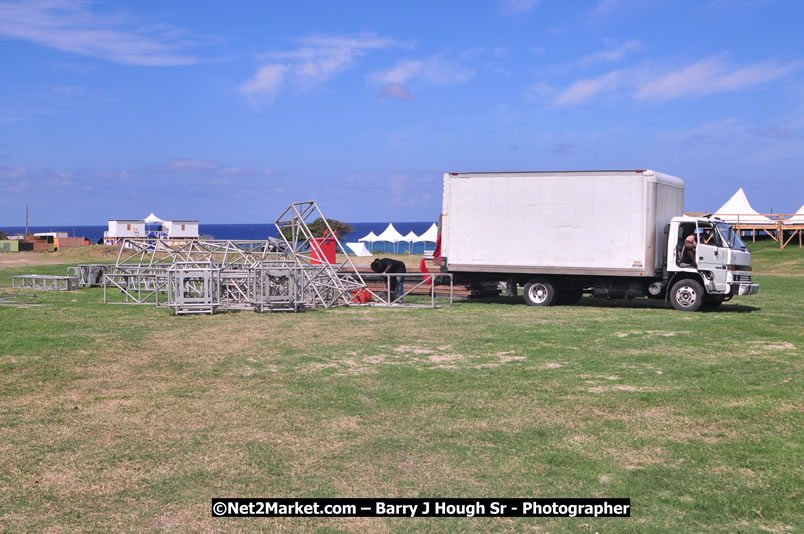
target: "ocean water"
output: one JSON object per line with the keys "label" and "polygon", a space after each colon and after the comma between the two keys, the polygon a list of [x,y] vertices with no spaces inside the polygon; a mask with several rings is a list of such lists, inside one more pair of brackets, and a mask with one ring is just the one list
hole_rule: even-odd
{"label": "ocean water", "polygon": [[[272,224],[207,224],[199,223],[199,231],[200,235],[209,235],[216,239],[231,240],[263,240],[269,237],[278,237],[277,228]],[[109,228],[105,225],[82,226],[58,225],[56,226],[30,226],[28,231],[32,233],[47,232],[68,232],[69,236],[86,237],[92,242],[96,242],[103,237],[103,233]],[[354,232],[343,236],[338,236],[342,243],[355,241],[371,232],[378,234],[387,228],[388,222],[358,222],[349,224],[354,228]],[[417,236],[423,233],[434,223],[430,222],[393,222],[394,227],[404,236],[412,230]],[[375,251],[390,252],[408,252],[409,243],[400,243],[395,246],[389,243],[376,243],[374,246],[366,244]],[[8,234],[22,234],[26,228],[18,226],[0,226],[0,230]],[[428,251],[435,247],[433,243],[414,243],[412,253],[421,253],[426,245]]]}

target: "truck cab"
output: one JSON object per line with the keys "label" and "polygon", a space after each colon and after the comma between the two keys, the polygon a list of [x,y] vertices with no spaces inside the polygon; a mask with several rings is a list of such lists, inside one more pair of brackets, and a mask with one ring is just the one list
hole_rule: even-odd
{"label": "truck cab", "polygon": [[759,286],[751,282],[752,278],[751,255],[737,232],[728,224],[717,219],[682,216],[672,218],[668,228],[665,285],[669,290],[666,296],[676,309],[694,311],[704,306],[712,308],[736,295],[757,294]]}

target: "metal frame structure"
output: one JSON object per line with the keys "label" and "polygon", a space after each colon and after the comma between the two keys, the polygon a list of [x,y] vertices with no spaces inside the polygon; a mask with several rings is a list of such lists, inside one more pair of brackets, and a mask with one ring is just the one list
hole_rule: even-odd
{"label": "metal frame structure", "polygon": [[12,276],[12,288],[17,289],[46,290],[44,291],[67,291],[75,289],[78,285],[76,279],[69,276],[60,276],[46,275],[29,274],[25,275],[18,275]]}
{"label": "metal frame structure", "polygon": [[[127,238],[123,240],[116,264],[105,266],[103,273],[104,303],[147,304],[171,308],[176,315],[191,314],[210,314],[226,310],[253,310],[259,312],[284,311],[299,311],[307,308],[355,305],[388,305],[415,307],[438,307],[434,288],[430,288],[430,304],[402,303],[381,289],[371,289],[352,261],[314,201],[292,203],[275,221],[280,239],[270,238],[264,241],[205,240],[199,239],[183,241],[146,238]],[[322,260],[320,239],[313,236],[307,221],[323,219],[328,235],[336,242],[336,249],[345,260],[334,265]],[[410,295],[434,275],[409,273],[402,276],[418,281],[403,296]],[[82,265],[73,273],[81,284],[92,278],[92,265]],[[357,304],[355,297],[363,291],[369,291],[373,297],[371,303]],[[449,274],[450,292],[448,305],[452,305],[452,282]],[[387,280],[387,275],[370,275],[376,280]]]}
{"label": "metal frame structure", "polygon": [[[290,254],[301,268],[300,272],[304,278],[303,291],[305,304],[329,308],[335,306],[351,304],[355,295],[360,291],[366,289],[366,283],[354,265],[315,201],[305,201],[291,204],[275,221],[275,225]],[[326,228],[326,236],[335,240],[336,252],[342,254],[345,259],[341,264],[331,264],[324,260],[320,244],[314,237],[307,223],[321,218]]]}
{"label": "metal frame structure", "polygon": [[67,267],[67,276],[76,279],[78,288],[99,287],[103,287],[103,280],[106,269],[111,266],[108,264],[79,264],[81,265]]}
{"label": "metal frame structure", "polygon": [[[368,289],[377,301],[375,305],[384,306],[395,305],[402,305],[406,307],[435,308],[439,307],[440,299],[446,299],[446,306],[451,306],[454,300],[453,274],[449,273],[373,273],[362,275],[366,281],[381,281],[383,289],[369,287]],[[394,276],[404,278],[405,289],[402,295],[398,297],[390,292],[391,280]],[[435,293],[435,280],[437,276],[441,281],[441,285],[448,285],[450,291],[446,297]],[[416,291],[423,287],[427,288],[426,296],[429,297],[429,302],[404,302],[405,297],[419,297],[424,296],[421,291]]]}

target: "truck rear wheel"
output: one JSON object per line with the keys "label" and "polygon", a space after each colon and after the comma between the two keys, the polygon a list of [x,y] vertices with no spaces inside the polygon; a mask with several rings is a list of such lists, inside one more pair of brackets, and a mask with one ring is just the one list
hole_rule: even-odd
{"label": "truck rear wheel", "polygon": [[531,306],[548,306],[556,302],[557,298],[557,292],[555,287],[549,280],[542,278],[535,278],[528,281],[524,288],[523,296],[526,303]]}
{"label": "truck rear wheel", "polygon": [[670,300],[674,309],[682,311],[696,311],[700,309],[704,303],[705,297],[705,293],[703,287],[698,281],[691,279],[683,279],[673,284],[670,294]]}

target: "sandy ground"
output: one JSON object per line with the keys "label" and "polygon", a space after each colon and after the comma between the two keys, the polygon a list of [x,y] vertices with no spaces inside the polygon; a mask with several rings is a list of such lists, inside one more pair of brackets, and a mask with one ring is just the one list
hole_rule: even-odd
{"label": "sandy ground", "polygon": [[8,268],[43,265],[85,263],[103,263],[115,260],[118,253],[118,247],[102,246],[90,246],[86,247],[75,247],[57,252],[34,252],[30,251],[18,252],[0,252],[0,268]]}
{"label": "sandy ground", "polygon": [[14,253],[0,253],[0,268],[6,268],[54,264],[71,263],[71,261],[61,257],[57,257],[57,253],[22,252]]}

